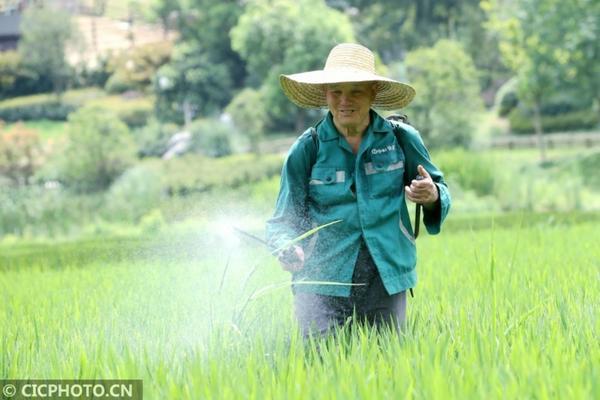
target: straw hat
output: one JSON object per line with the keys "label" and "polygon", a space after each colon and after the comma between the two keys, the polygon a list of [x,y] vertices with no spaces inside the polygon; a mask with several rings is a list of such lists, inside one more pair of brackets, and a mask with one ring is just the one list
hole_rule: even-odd
{"label": "straw hat", "polygon": [[367,48],[361,45],[350,43],[344,43],[336,46],[330,51],[323,70],[319,70],[280,76],[280,83],[286,96],[297,105],[306,108],[318,108],[327,106],[323,85],[336,83],[359,82],[376,82],[376,96],[371,107],[386,110],[391,110],[403,108],[411,102],[416,93],[412,86],[375,74],[375,59],[373,53]]}

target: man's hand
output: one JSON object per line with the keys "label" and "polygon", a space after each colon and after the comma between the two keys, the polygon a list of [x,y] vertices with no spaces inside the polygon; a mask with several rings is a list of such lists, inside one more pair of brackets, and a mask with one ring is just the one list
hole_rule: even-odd
{"label": "man's hand", "polygon": [[429,209],[433,207],[439,196],[437,187],[429,174],[422,165],[418,165],[418,172],[424,178],[420,180],[414,179],[412,180],[410,186],[405,186],[406,197],[411,201],[420,204]]}
{"label": "man's hand", "polygon": [[301,270],[304,265],[304,252],[302,248],[296,245],[294,245],[280,252],[278,256],[278,259],[282,266],[284,270],[291,272],[295,272]]}

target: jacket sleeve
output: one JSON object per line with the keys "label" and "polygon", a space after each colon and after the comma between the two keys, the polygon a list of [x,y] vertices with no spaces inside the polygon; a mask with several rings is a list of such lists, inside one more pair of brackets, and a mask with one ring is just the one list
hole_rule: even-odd
{"label": "jacket sleeve", "polygon": [[446,184],[442,173],[432,162],[429,154],[417,130],[410,125],[402,124],[402,128],[404,132],[404,138],[403,149],[405,153],[406,163],[406,174],[407,184],[419,174],[417,168],[419,164],[423,166],[431,176],[438,189],[439,196],[434,208],[430,210],[423,208],[423,218],[424,224],[429,234],[436,234],[440,232],[442,224],[450,209],[451,201],[450,193]]}
{"label": "jacket sleeve", "polygon": [[266,222],[266,239],[272,251],[310,229],[310,223],[308,215],[308,183],[312,165],[313,154],[316,150],[309,131],[307,131],[297,139],[290,149],[284,162],[281,174],[280,187],[273,216]]}

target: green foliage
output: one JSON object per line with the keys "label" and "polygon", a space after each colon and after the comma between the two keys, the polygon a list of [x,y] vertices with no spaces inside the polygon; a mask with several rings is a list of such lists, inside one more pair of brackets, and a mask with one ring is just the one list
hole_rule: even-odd
{"label": "green foliage", "polygon": [[[563,113],[556,115],[545,115],[541,117],[541,123],[544,133],[555,132],[564,132],[582,130],[589,130],[596,129],[600,123],[600,115],[589,108],[588,110],[575,111]],[[511,132],[518,134],[530,134],[535,132],[531,114],[522,108],[514,108],[508,116]]]}
{"label": "green foliage", "polygon": [[296,122],[295,129],[301,129],[300,125],[306,114],[288,100],[279,88],[279,74],[321,69],[328,54],[332,47],[341,42],[353,41],[354,37],[351,23],[347,16],[326,6],[323,0],[304,0],[300,1],[278,0],[272,1],[260,0],[249,3],[237,25],[231,32],[232,46],[246,62],[251,84],[256,87],[262,84],[262,90],[270,119],[281,124]]}
{"label": "green foliage", "polygon": [[113,57],[109,62],[107,68],[111,75],[106,84],[105,89],[110,93],[121,93],[130,90],[145,91],[152,83],[153,78],[159,68],[170,60],[172,46],[170,42],[164,42],[164,43],[141,46]]}
{"label": "green foliage", "polygon": [[101,199],[97,196],[76,195],[66,192],[60,188],[45,188],[41,186],[26,186],[0,190],[0,236],[8,234],[23,237],[31,236],[44,237],[54,237],[68,234],[91,221],[94,217],[101,204]]}
{"label": "green foliage", "polygon": [[[196,52],[204,54],[210,62],[221,66],[228,81],[232,82],[232,87],[239,88],[243,86],[246,75],[245,63],[232,48],[229,33],[237,23],[239,17],[246,6],[245,2],[234,1],[188,0],[184,2],[180,1],[177,23],[181,36],[182,42],[191,44],[196,47]],[[160,0],[171,4],[173,0]],[[227,102],[231,99],[231,92]]]}
{"label": "green foliage", "polygon": [[506,117],[512,110],[516,108],[519,102],[517,95],[515,91],[509,91],[504,94],[501,98],[498,110],[498,115],[502,117]]}
{"label": "green foliage", "polygon": [[179,43],[175,48],[171,62],[160,68],[155,77],[154,86],[157,97],[157,107],[160,119],[179,123],[186,122],[186,118],[190,120],[196,115],[207,115],[215,113],[227,104],[231,97],[232,83],[231,77],[226,69],[214,62],[208,53],[199,50],[199,44],[190,42]]}
{"label": "green foliage", "polygon": [[159,0],[156,8],[165,24],[171,16],[177,15],[176,24],[180,34],[180,40],[174,50],[171,61],[160,69],[154,81],[154,89],[157,95],[157,108],[160,119],[180,123],[188,123],[196,117],[214,115],[230,101],[233,95],[233,89],[243,86],[245,75],[244,63],[231,47],[228,33],[236,23],[243,6],[241,2],[217,2],[206,0],[192,0],[184,2],[174,2],[170,0]]}
{"label": "green foliage", "polygon": [[20,27],[23,36],[19,42],[19,53],[25,66],[38,76],[48,76],[52,83],[54,92],[60,94],[66,89],[66,85],[71,72],[66,59],[65,48],[68,41],[74,37],[74,31],[69,14],[51,8],[41,7],[28,7],[23,15]]}
{"label": "green foliage", "polygon": [[75,111],[76,107],[70,104],[56,101],[56,99],[50,99],[40,102],[32,103],[21,106],[0,106],[0,120],[3,120],[7,122],[28,121],[33,121],[43,119],[58,121],[63,121],[67,119],[69,114]]}
{"label": "green foliage", "polygon": [[139,226],[143,233],[149,235],[155,235],[163,229],[166,225],[164,217],[162,213],[159,209],[154,209],[142,216]]}
{"label": "green foliage", "polygon": [[179,130],[178,126],[173,124],[166,124],[162,123],[154,118],[151,118],[147,125],[133,132],[138,149],[137,153],[139,157],[160,157],[167,151],[170,138]]}
{"label": "green foliage", "polygon": [[279,155],[264,155],[259,158],[250,154],[243,154],[213,159],[191,154],[182,157],[160,162],[154,162],[154,168],[160,168],[164,181],[164,189],[174,195],[185,195],[197,192],[205,192],[213,189],[236,188],[276,176],[281,172],[282,160]]}
{"label": "green foliage", "polygon": [[[437,238],[419,237],[419,282],[403,334],[365,329],[342,330],[335,339],[302,342],[292,316],[293,297],[289,287],[289,275],[259,249],[245,243],[229,249],[208,229],[154,239],[97,237],[92,240],[61,243],[25,243],[0,246],[0,289],[7,300],[0,315],[0,341],[11,345],[3,355],[6,367],[27,376],[66,376],[77,369],[83,379],[93,379],[98,370],[112,376],[134,376],[154,384],[144,386],[145,398],[193,399],[198,393],[207,398],[303,399],[390,398],[446,399],[483,398],[489,399],[546,397],[588,399],[597,397],[597,325],[595,296],[600,289],[597,273],[598,247],[584,239],[598,237],[598,222],[574,224],[530,223],[529,213],[509,228],[486,228],[475,233],[467,229]],[[265,296],[252,302],[245,300],[262,290]],[[283,290],[263,289],[282,282]],[[494,298],[505,299],[496,308]],[[492,276],[490,265],[498,266]]]}
{"label": "green foliage", "polygon": [[113,94],[117,94],[125,92],[136,89],[136,84],[126,79],[122,74],[115,73],[110,76],[105,83],[104,87],[107,92]]}
{"label": "green foliage", "polygon": [[596,172],[600,170],[600,151],[596,151],[596,152],[577,158],[577,165],[578,171],[581,175],[585,184],[593,188],[600,188],[600,175]]}
{"label": "green foliage", "polygon": [[13,98],[0,102],[0,119],[10,122],[21,121],[33,121],[43,119],[59,121],[66,120],[70,114],[85,105],[101,108],[115,114],[131,128],[144,126],[153,111],[153,98],[149,96],[133,96],[121,95],[108,96],[101,90],[94,88],[67,91],[58,102],[55,96],[44,94]]}
{"label": "green foliage", "polygon": [[42,141],[52,141],[61,137],[65,135],[66,127],[67,123],[65,122],[46,120],[35,120],[37,121],[19,122],[11,124],[6,124],[6,130],[9,131],[18,126],[22,126],[37,133]]}
{"label": "green foliage", "polygon": [[136,223],[145,215],[150,212],[158,206],[163,196],[162,177],[159,170],[147,167],[142,164],[131,168],[124,172],[111,186],[106,195],[106,210],[111,219]]}
{"label": "green foliage", "polygon": [[152,97],[135,95],[134,96],[119,95],[115,96],[107,96],[92,100],[87,103],[88,106],[103,109],[110,113],[116,114],[118,118],[131,128],[136,128],[145,126],[154,112]]}
{"label": "green foliage", "polygon": [[5,94],[10,92],[19,76],[19,69],[21,62],[21,60],[18,52],[14,51],[8,51],[4,52],[0,52],[0,99],[7,96]]}
{"label": "green foliage", "polygon": [[416,90],[417,95],[406,111],[415,125],[426,139],[428,146],[465,146],[469,144],[477,117],[483,109],[479,93],[477,71],[471,59],[459,43],[448,40],[440,40],[434,47],[415,50],[407,55],[405,63],[409,80]]}
{"label": "green foliage", "polygon": [[235,96],[231,102],[227,107],[225,111],[231,118],[237,131],[249,138],[252,152],[259,153],[258,144],[264,135],[265,127],[267,120],[267,109],[261,92],[250,88],[246,88]]}
{"label": "green foliage", "polygon": [[[532,111],[532,123],[538,136],[544,132],[540,108],[548,96],[561,90],[561,82],[570,82],[585,97],[592,97],[600,105],[600,88],[597,77],[600,71],[597,61],[600,51],[597,41],[600,24],[598,17],[600,10],[600,3],[594,0],[585,0],[568,2],[557,0],[521,0],[514,2],[499,0],[486,0],[481,3],[490,18],[489,27],[500,35],[500,48],[504,61],[513,71],[517,77],[517,91],[519,99]],[[541,159],[545,157],[544,141],[539,140]]]}
{"label": "green foliage", "polygon": [[235,130],[230,124],[213,119],[202,119],[194,121],[189,128],[192,135],[192,141],[190,151],[205,155],[211,157],[221,157],[226,156],[232,153],[232,138],[235,134]]}
{"label": "green foliage", "polygon": [[443,171],[445,177],[448,181],[457,183],[462,190],[471,190],[480,196],[485,196],[493,194],[495,177],[494,162],[484,155],[467,151],[463,149],[455,149],[437,154],[434,159],[439,168]]}
{"label": "green foliage", "polygon": [[106,189],[132,163],[134,154],[134,145],[127,126],[114,115],[104,109],[95,107],[84,107],[69,117],[68,145],[64,152],[60,154],[59,179],[69,186],[79,191],[93,191]]}

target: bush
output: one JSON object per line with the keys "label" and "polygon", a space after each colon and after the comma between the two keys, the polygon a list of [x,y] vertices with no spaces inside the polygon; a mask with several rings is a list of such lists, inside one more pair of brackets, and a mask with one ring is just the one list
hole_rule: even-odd
{"label": "bush", "polygon": [[483,103],[479,95],[478,72],[470,56],[466,53],[461,44],[455,41],[443,39],[439,41],[431,48],[420,48],[409,53],[406,57],[406,67],[407,73],[418,94],[413,102],[407,107],[406,112],[414,120],[415,124],[429,145],[442,147],[465,146],[469,144],[476,120],[483,110]]}
{"label": "bush", "polygon": [[178,131],[178,126],[174,124],[164,124],[155,119],[151,119],[148,124],[144,127],[135,131],[134,135],[138,148],[137,153],[139,157],[160,157],[167,151],[170,138]]}
{"label": "bush", "polygon": [[145,126],[153,113],[153,101],[152,97],[132,93],[128,97],[124,95],[113,96],[109,96],[93,100],[88,103],[89,106],[93,106],[101,108],[113,113],[130,128],[136,128]]}
{"label": "bush", "polygon": [[260,157],[249,154],[243,154],[213,159],[191,154],[165,161],[156,160],[155,167],[162,169],[164,180],[164,187],[170,195],[185,195],[195,192],[201,192],[221,188],[234,188],[273,177],[280,173],[283,160],[279,155],[264,155]]}
{"label": "bush", "polygon": [[68,185],[79,191],[93,191],[106,189],[133,162],[134,156],[134,145],[127,126],[113,114],[104,109],[95,107],[84,107],[69,117],[68,145],[64,153],[60,155],[61,159],[59,169],[60,179]]}
{"label": "bush", "polygon": [[[547,116],[542,116],[542,128],[545,133],[556,132],[565,132],[579,130],[588,130],[597,128],[600,121],[598,114],[591,109],[578,111],[555,115]],[[518,107],[511,112],[508,117],[512,133],[519,134],[529,134],[535,132],[531,114],[526,111],[522,108]]]}
{"label": "bush", "polygon": [[0,174],[9,179],[13,184],[20,185],[26,185],[34,174],[42,161],[42,149],[39,135],[34,131],[30,130],[19,124],[10,131],[6,132],[2,132],[2,124],[0,124]]}
{"label": "bush", "polygon": [[257,153],[259,151],[258,144],[260,140],[264,135],[265,125],[268,118],[265,102],[261,92],[253,89],[247,88],[238,93],[227,107],[226,111],[231,118],[238,132],[246,136],[249,140],[253,151]]}
{"label": "bush", "polygon": [[132,222],[138,222],[141,217],[159,205],[163,193],[162,189],[161,174],[154,169],[142,165],[138,165],[128,170],[116,180],[110,188],[106,196],[106,200],[107,209],[109,213],[108,218],[113,219],[124,220]]}
{"label": "bush", "polygon": [[113,94],[118,94],[137,89],[137,86],[133,83],[127,80],[120,74],[112,74],[107,80],[104,86],[104,88],[108,93]]}
{"label": "bush", "polygon": [[9,51],[5,52],[0,52],[0,99],[9,95],[12,90],[19,75],[19,69],[21,62],[19,55],[17,51]]}
{"label": "bush", "polygon": [[232,137],[235,133],[233,127],[229,124],[213,119],[201,119],[193,122],[189,128],[192,135],[192,142],[190,150],[203,155],[211,157],[222,157],[232,153]]}
{"label": "bush", "polygon": [[57,102],[55,99],[46,101],[22,106],[4,107],[0,106],[0,119],[9,122],[26,121],[42,119],[61,121],[67,120],[69,114],[77,109],[73,105]]}
{"label": "bush", "polygon": [[471,190],[480,196],[484,196],[493,194],[495,181],[494,172],[494,165],[492,161],[485,157],[478,154],[466,151],[462,149],[457,149],[434,155],[434,159],[445,175],[447,179],[455,182],[464,190]]}
{"label": "bush", "polygon": [[98,210],[101,206],[101,200],[100,196],[74,195],[59,188],[47,189],[42,186],[27,186],[0,190],[0,236],[8,234],[19,236],[44,235],[52,237],[69,234],[72,230],[87,224],[90,216],[95,214],[90,210]]}
{"label": "bush", "polygon": [[67,120],[69,114],[75,111],[86,103],[96,101],[100,98],[105,96],[104,92],[96,88],[86,88],[84,89],[72,90],[63,94],[60,103],[55,95],[51,94],[41,94],[12,98],[0,102],[0,119],[7,122],[26,121],[42,119],[61,121]]}
{"label": "bush", "polygon": [[509,91],[501,98],[498,111],[498,115],[502,117],[506,116],[518,105],[519,101],[517,95],[515,91]]}
{"label": "bush", "polygon": [[152,80],[158,69],[169,61],[172,49],[172,45],[169,41],[164,43],[144,45],[136,48],[131,51],[123,52],[113,57],[109,60],[107,68],[111,75],[107,81],[105,87],[106,91],[110,93],[122,93],[131,90],[144,91],[152,84]]}

